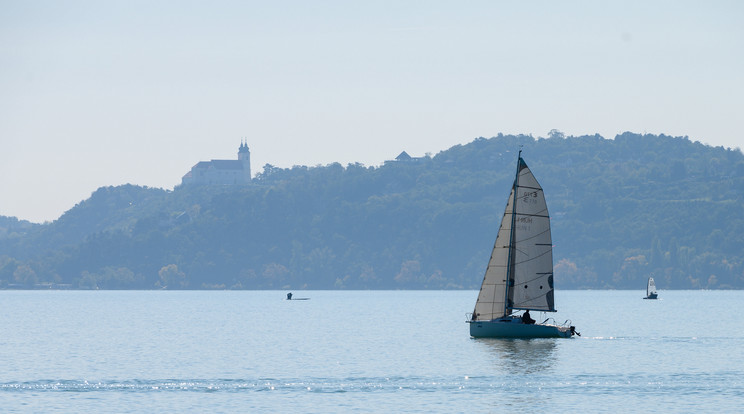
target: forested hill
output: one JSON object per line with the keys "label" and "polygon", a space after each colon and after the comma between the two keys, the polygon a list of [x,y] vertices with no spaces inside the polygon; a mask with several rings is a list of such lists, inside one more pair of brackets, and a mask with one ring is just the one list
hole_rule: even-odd
{"label": "forested hill", "polygon": [[56,287],[116,289],[186,288],[301,289],[477,289],[480,285],[513,180],[518,148],[545,190],[553,225],[555,276],[557,289],[644,289],[647,276],[654,275],[659,289],[744,289],[744,157],[741,151],[703,145],[687,138],[626,133],[610,140],[597,136],[566,137],[555,130],[547,140],[525,136],[500,136],[453,147],[434,156],[389,162],[374,168],[358,164],[284,168],[266,165],[250,186],[182,186],[170,191],[130,185],[100,188],[53,223],[35,225],[12,218],[0,218],[0,288]]}

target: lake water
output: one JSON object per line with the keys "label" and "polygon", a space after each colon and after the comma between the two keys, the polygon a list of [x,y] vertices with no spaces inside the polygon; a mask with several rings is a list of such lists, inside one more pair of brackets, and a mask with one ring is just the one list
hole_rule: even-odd
{"label": "lake water", "polygon": [[477,291],[294,291],[295,297],[310,297],[304,301],[286,301],[281,291],[0,291],[0,405],[2,412],[381,412],[552,412],[744,412],[744,331],[740,317],[744,291],[660,291],[660,300],[643,300],[644,290],[632,291],[557,291],[555,320],[571,319],[583,336],[566,339],[500,340],[470,338],[464,314],[472,311]]}

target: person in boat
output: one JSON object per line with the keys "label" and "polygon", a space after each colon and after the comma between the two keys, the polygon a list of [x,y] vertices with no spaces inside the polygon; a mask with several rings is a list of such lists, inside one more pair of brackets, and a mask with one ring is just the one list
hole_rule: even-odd
{"label": "person in boat", "polygon": [[530,313],[529,315],[529,310],[526,310],[522,316],[521,319],[523,324],[534,324],[535,322],[535,320],[531,318]]}
{"label": "person in boat", "polygon": [[292,293],[290,292],[288,293],[287,294],[287,300],[291,300],[292,298]]}

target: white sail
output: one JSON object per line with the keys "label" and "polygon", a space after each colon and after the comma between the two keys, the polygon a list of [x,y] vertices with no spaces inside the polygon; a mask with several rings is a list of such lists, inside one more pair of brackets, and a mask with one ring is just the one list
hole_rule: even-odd
{"label": "white sail", "polygon": [[[518,172],[510,194],[473,314],[473,320],[492,320],[511,314],[513,309],[525,309],[547,311],[554,311],[553,285],[552,244],[548,211],[542,189],[526,164],[520,157],[518,163]],[[511,283],[506,283],[508,277]]]}
{"label": "white sail", "polygon": [[497,236],[477,300],[474,312],[474,316],[479,320],[489,320],[496,319],[511,313],[505,309],[506,293],[506,282],[509,256],[509,252],[511,233],[512,217],[514,193],[512,188]]}
{"label": "white sail", "polygon": [[554,311],[552,244],[549,215],[543,191],[536,179],[521,157],[516,190],[516,201],[513,238],[513,250],[512,257],[513,269],[511,276],[512,281],[507,304],[507,308],[549,311]]}
{"label": "white sail", "polygon": [[657,294],[655,283],[653,278],[649,277],[647,285],[647,297]]}

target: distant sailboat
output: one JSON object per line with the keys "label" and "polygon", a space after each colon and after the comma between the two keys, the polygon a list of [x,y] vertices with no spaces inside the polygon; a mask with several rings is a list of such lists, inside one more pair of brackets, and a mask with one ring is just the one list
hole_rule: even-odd
{"label": "distant sailboat", "polygon": [[[470,325],[470,335],[474,337],[507,338],[522,338],[569,337],[577,333],[574,326],[548,324],[544,322],[536,324],[529,315],[530,310],[555,312],[553,280],[552,243],[548,210],[542,189],[523,159],[520,150],[516,175],[474,310],[468,321]],[[523,309],[526,313],[521,317],[511,313]]]}
{"label": "distant sailboat", "polygon": [[647,286],[647,294],[645,298],[643,299],[657,299],[658,296],[655,284],[653,277],[649,277],[648,279]]}
{"label": "distant sailboat", "polygon": [[299,298],[293,297],[293,295],[290,291],[287,295],[286,299],[289,300],[308,300],[311,298]]}

